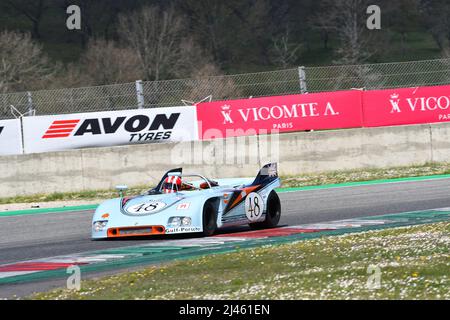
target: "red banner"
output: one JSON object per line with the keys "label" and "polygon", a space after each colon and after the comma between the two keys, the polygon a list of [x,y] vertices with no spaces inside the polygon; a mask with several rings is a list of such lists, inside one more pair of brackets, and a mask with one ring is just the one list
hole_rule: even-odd
{"label": "red banner", "polygon": [[261,134],[275,132],[281,132],[358,127],[362,127],[362,110],[361,106],[362,96],[362,91],[352,90],[354,91],[327,92],[312,94],[291,95],[234,100],[230,100],[201,103],[197,104],[197,115],[199,122],[199,133],[200,139],[208,139],[224,137]]}
{"label": "red banner", "polygon": [[450,86],[436,86],[432,87],[405,88],[397,89],[367,91],[363,93],[363,104],[364,126],[368,127],[429,123],[438,122],[445,122],[450,120]]}

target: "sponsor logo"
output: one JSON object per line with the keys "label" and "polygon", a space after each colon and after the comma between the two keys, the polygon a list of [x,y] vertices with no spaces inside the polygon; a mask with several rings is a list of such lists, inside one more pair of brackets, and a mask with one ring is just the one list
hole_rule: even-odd
{"label": "sponsor logo", "polygon": [[4,128],[5,127],[0,127],[0,134],[1,134]]}
{"label": "sponsor logo", "polygon": [[43,136],[42,139],[55,138],[65,138],[70,136],[77,137],[88,135],[98,135],[115,134],[120,128],[130,134],[129,142],[140,142],[152,140],[164,140],[169,139],[181,113],[171,113],[170,115],[162,114],[158,114],[152,119],[146,115],[140,114],[129,117],[121,116],[114,118],[110,117],[100,118],[91,118],[83,120],[58,120],[53,122]]}
{"label": "sponsor logo", "polygon": [[399,98],[399,94],[395,93],[390,96],[390,101],[392,108],[391,113],[396,112],[401,112],[400,109],[399,104],[400,100]]}
{"label": "sponsor logo", "polygon": [[[262,121],[286,119],[311,117],[326,116],[334,116],[339,115],[339,112],[335,111],[331,103],[332,102],[327,102],[325,107],[322,111],[318,103],[312,102],[314,103],[306,103],[287,105],[275,105],[267,107],[266,106],[262,106],[244,109],[238,109],[236,110],[239,116],[244,122],[253,121]],[[223,105],[221,113],[224,119],[222,124],[233,124],[234,122],[232,115],[231,105]]]}
{"label": "sponsor logo", "polygon": [[413,112],[418,111],[422,112],[440,110],[446,110],[450,108],[450,96],[432,96],[424,97],[408,98],[404,99],[405,103],[401,104],[402,100],[398,93],[394,93],[389,96],[389,101],[392,107],[390,113],[400,113],[406,108]]}
{"label": "sponsor logo", "polygon": [[62,138],[69,137],[71,133],[72,133],[79,122],[80,120],[78,119],[76,120],[58,120],[53,122],[43,136],[42,139],[57,138]]}
{"label": "sponsor logo", "polygon": [[201,232],[201,228],[199,227],[177,227],[175,228],[170,228],[166,229],[166,234],[182,233],[193,232]]}
{"label": "sponsor logo", "polygon": [[189,209],[190,205],[190,203],[182,203],[178,205],[176,209],[179,210],[185,210]]}
{"label": "sponsor logo", "polygon": [[143,215],[153,213],[162,210],[165,206],[166,208],[166,203],[159,201],[152,201],[150,202],[142,203],[134,205],[126,209],[127,212],[134,215]]}
{"label": "sponsor logo", "polygon": [[231,106],[229,105],[224,105],[222,106],[221,107],[222,111],[221,112],[224,118],[224,120],[223,124],[229,123],[233,123],[233,121],[231,117],[231,109],[230,111]]}

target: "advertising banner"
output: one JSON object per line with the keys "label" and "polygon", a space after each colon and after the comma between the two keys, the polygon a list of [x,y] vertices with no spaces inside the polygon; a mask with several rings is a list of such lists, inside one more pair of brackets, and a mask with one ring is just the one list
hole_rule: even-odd
{"label": "advertising banner", "polygon": [[350,91],[330,92],[254,98],[250,99],[230,100],[201,103],[197,104],[197,115],[199,122],[199,138],[207,140],[214,138],[270,133],[275,131],[282,132],[327,129],[362,127],[362,92],[357,90]]}
{"label": "advertising banner", "polygon": [[10,120],[0,120],[0,155],[14,155],[23,153],[22,144],[22,137],[20,119],[12,119]]}
{"label": "advertising banner", "polygon": [[364,92],[363,99],[364,126],[369,127],[427,123],[440,122],[446,122],[450,120],[450,86],[435,86],[431,87],[401,88],[400,89],[378,90],[368,91]]}
{"label": "advertising banner", "polygon": [[25,153],[35,153],[89,147],[97,147],[134,144],[198,140],[196,116],[196,110],[194,106],[145,109],[59,115],[27,117],[23,118],[23,128]]}

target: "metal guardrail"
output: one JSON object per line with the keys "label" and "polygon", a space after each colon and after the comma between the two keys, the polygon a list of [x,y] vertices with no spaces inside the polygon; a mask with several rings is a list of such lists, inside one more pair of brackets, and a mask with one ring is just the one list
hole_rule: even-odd
{"label": "metal guardrail", "polygon": [[183,101],[199,101],[210,95],[212,100],[231,99],[264,96],[343,90],[355,88],[376,89],[446,84],[450,84],[450,59],[437,59],[420,61],[389,63],[316,67],[301,67],[284,70],[210,77],[199,79],[183,79],[160,81],[139,81],[129,83],[92,87],[62,89],[0,94],[0,119],[14,118],[11,112],[11,104],[22,114],[34,114],[38,115],[120,110],[141,108],[164,107],[181,105]]}

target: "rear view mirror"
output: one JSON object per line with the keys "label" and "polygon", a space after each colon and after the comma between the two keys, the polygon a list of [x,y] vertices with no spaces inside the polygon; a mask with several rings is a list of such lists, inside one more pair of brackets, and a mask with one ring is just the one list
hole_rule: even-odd
{"label": "rear view mirror", "polygon": [[120,196],[123,197],[124,191],[126,191],[128,188],[128,186],[124,185],[118,185],[115,187],[117,191],[118,191]]}

